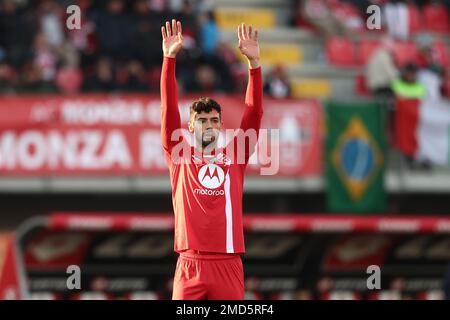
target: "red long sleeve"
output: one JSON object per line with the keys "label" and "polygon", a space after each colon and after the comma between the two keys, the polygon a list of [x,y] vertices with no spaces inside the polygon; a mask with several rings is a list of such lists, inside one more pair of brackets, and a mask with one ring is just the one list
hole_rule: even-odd
{"label": "red long sleeve", "polygon": [[[245,110],[240,127],[243,131],[238,136],[241,134],[252,136],[251,132],[246,131],[251,129],[256,131],[256,138],[259,138],[259,131],[263,114],[262,101],[263,90],[262,85],[261,67],[249,69],[249,78],[245,100]],[[244,143],[237,143],[235,150],[239,153],[244,152],[245,158],[245,163],[247,163],[250,156],[254,151],[255,146],[257,142],[253,139],[249,140],[247,136]],[[242,141],[240,138],[238,141]]]}
{"label": "red long sleeve", "polygon": [[181,121],[178,106],[178,99],[177,84],[175,74],[176,59],[174,58],[164,57],[162,68],[160,85],[161,101],[161,134],[162,144],[165,151],[170,153],[174,145],[178,144],[178,141],[171,141],[171,136],[173,131],[181,127]]}
{"label": "red long sleeve", "polygon": [[249,79],[246,93],[245,102],[246,107],[241,123],[240,128],[244,130],[252,129],[259,130],[263,113],[262,104],[262,94],[263,96],[262,82],[261,67],[257,67],[259,68],[249,69]]}

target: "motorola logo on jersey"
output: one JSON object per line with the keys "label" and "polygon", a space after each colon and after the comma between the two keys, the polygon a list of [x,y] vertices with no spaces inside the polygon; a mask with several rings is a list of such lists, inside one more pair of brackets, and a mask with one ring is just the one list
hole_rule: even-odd
{"label": "motorola logo on jersey", "polygon": [[224,181],[225,177],[224,172],[222,168],[214,164],[208,164],[206,165],[205,165],[200,169],[198,173],[198,177],[199,181],[203,187],[210,189],[215,189],[221,186]]}

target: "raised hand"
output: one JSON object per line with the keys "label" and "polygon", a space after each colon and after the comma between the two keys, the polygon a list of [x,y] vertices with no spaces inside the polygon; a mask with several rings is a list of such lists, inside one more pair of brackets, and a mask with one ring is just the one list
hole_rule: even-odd
{"label": "raised hand", "polygon": [[247,31],[247,26],[243,23],[238,26],[238,31],[239,47],[240,51],[243,55],[247,57],[250,67],[254,68],[259,67],[260,50],[258,40],[258,30],[252,30],[252,26],[250,25]]}
{"label": "raised hand", "polygon": [[162,42],[162,47],[164,56],[170,57],[174,58],[181,49],[183,41],[182,30],[181,22],[172,19],[172,28],[169,21],[166,21],[166,26],[161,26],[162,37],[163,41]]}

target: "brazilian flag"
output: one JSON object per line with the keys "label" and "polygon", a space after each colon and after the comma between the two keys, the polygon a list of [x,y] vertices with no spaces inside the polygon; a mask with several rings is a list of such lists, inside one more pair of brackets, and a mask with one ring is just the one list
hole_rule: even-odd
{"label": "brazilian flag", "polygon": [[328,101],[326,105],[326,122],[327,128],[326,151],[326,174],[327,184],[326,193],[328,210],[335,212],[384,212],[386,207],[386,198],[384,190],[385,150],[384,108],[375,102],[346,102]]}

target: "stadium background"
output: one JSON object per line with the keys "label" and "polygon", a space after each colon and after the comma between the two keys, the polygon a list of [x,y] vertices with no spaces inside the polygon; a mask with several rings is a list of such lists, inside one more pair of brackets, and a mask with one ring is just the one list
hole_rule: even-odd
{"label": "stadium background", "polygon": [[[450,139],[450,125],[434,120],[447,118],[450,31],[448,1],[253,1],[164,1],[63,1],[1,0],[0,13],[0,299],[169,299],[176,256],[172,251],[171,191],[159,143],[159,78],[161,62],[160,24],[174,16],[182,21],[186,44],[177,66],[182,113],[193,98],[210,94],[224,105],[225,126],[232,128],[240,116],[247,71],[236,50],[236,26],[243,21],[260,29],[262,63],[265,79],[264,128],[280,128],[280,172],[273,176],[258,176],[258,167],[250,167],[246,180],[244,202],[247,249],[245,264],[247,299],[444,299],[444,279],[450,257],[450,204],[450,162],[438,161],[448,157],[448,146],[439,140],[444,132]],[[429,134],[423,147],[417,135],[421,112],[429,101],[427,97],[383,97],[367,85],[369,63],[388,37],[394,41],[390,48],[397,72],[413,61],[419,69],[439,70],[439,109],[428,125],[442,130]],[[356,118],[362,121],[362,136],[354,138],[367,144],[339,149],[339,140]],[[66,267],[72,264],[81,265],[83,289],[70,291],[66,287]],[[66,7],[77,3],[82,10],[81,30],[66,30]],[[382,7],[381,30],[366,29],[366,9],[371,3]],[[381,290],[369,291],[366,286],[368,265],[380,265],[382,273]],[[366,154],[361,176],[351,176],[362,155]],[[417,158],[417,149],[425,150],[427,146],[436,157]],[[73,146],[91,145],[93,154]]]}

